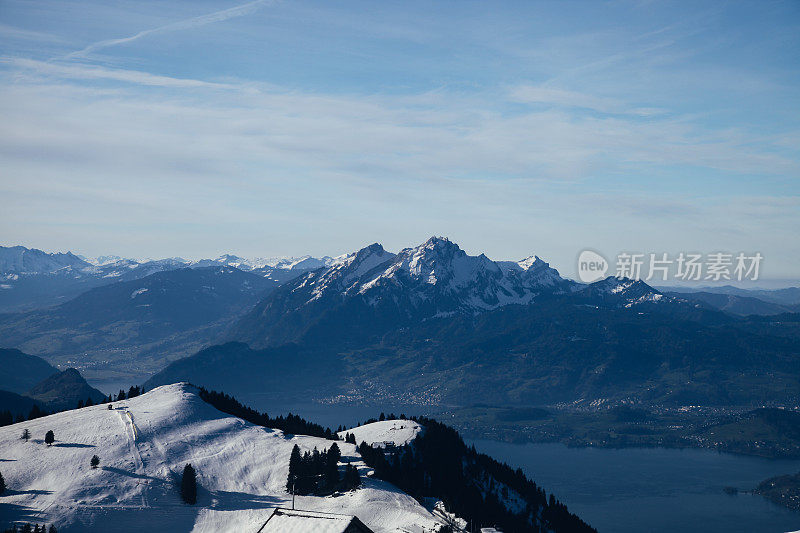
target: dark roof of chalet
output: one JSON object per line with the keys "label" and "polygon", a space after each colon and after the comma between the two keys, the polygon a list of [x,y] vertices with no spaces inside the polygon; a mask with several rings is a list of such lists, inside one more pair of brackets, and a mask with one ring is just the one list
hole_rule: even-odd
{"label": "dark roof of chalet", "polygon": [[272,533],[276,532],[285,533],[375,533],[354,516],[312,511],[295,510],[276,508],[257,533]]}

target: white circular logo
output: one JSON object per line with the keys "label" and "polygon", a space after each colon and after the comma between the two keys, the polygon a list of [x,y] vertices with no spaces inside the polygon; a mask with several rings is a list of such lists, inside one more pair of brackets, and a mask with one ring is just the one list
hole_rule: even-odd
{"label": "white circular logo", "polygon": [[604,257],[597,253],[591,250],[583,250],[578,257],[578,276],[581,281],[585,283],[590,283],[604,278],[608,268],[608,263]]}

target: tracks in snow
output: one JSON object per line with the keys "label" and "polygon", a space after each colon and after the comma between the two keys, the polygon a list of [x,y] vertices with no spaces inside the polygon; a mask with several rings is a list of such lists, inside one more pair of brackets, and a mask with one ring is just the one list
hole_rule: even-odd
{"label": "tracks in snow", "polygon": [[[128,410],[118,411],[129,439],[129,445],[136,469],[136,473],[142,476],[143,480],[146,478],[145,466],[140,452],[136,443],[139,436],[139,431],[134,421],[132,413]],[[149,503],[147,498],[146,491],[149,481],[139,481],[141,487],[142,507],[149,507]]]}

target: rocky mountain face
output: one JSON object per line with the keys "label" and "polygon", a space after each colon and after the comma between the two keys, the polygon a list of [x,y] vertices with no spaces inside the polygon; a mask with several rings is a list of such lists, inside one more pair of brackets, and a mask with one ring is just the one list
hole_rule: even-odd
{"label": "rocky mountain face", "polygon": [[433,237],[421,245],[392,254],[376,243],[351,254],[331,267],[310,272],[285,284],[261,302],[237,324],[230,337],[260,347],[292,341],[380,335],[386,330],[434,318],[483,312],[509,305],[529,305],[540,297],[573,293],[581,286],[562,277],[537,256],[518,262],[495,262],[483,255],[470,256],[446,238]]}

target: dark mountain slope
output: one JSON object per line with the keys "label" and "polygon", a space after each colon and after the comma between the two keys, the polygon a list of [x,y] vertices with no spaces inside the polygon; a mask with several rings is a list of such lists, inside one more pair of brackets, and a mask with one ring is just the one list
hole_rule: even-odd
{"label": "dark mountain slope", "polygon": [[24,353],[16,349],[8,349],[0,348],[0,389],[17,393],[24,393],[44,379],[58,372],[56,368],[52,366],[42,358]]}
{"label": "dark mountain slope", "polygon": [[304,398],[324,396],[336,393],[346,377],[343,372],[343,368],[335,354],[305,349],[293,344],[259,350],[253,350],[244,343],[231,343],[209,347],[192,356],[175,361],[149,379],[144,385],[147,390],[162,385],[183,381],[207,388],[234,390],[243,393],[283,399],[299,397]]}
{"label": "dark mountain slope", "polygon": [[667,292],[666,294],[671,296],[683,298],[687,300],[701,302],[716,309],[740,316],[755,315],[775,315],[783,313],[790,312],[794,310],[791,305],[784,305],[772,302],[765,301],[758,298],[731,294],[704,292],[683,293],[675,292]]}
{"label": "dark mountain slope", "polygon": [[547,298],[529,306],[513,305],[474,315],[465,314],[422,321],[416,325],[396,328],[356,347],[350,338],[344,342],[252,350],[235,343],[210,349],[173,364],[151,380],[153,385],[179,380],[198,381],[214,388],[231,383],[238,394],[265,390],[292,390],[304,384],[304,369],[340,369],[315,395],[320,398],[338,393],[367,402],[378,397],[389,402],[464,405],[487,403],[494,405],[531,405],[587,399],[629,400],[673,404],[761,404],[765,402],[792,402],[800,398],[800,320],[797,315],[785,315],[780,323],[736,319],[723,314],[686,305],[655,303],[636,307],[588,305],[584,297],[567,295]]}
{"label": "dark mountain slope", "polygon": [[767,401],[793,401],[800,396],[800,322],[785,323],[783,334],[762,323],[752,324],[723,319],[710,323],[659,312],[570,305],[562,299],[525,307],[509,307],[471,317],[458,317],[432,321],[386,334],[380,342],[345,354],[353,375],[361,376],[362,385],[380,380],[389,395],[421,397],[435,393],[442,403],[468,404],[478,402],[522,405],[598,398],[621,399],[629,397],[649,402],[724,404],[756,404]]}
{"label": "dark mountain slope", "polygon": [[193,353],[220,336],[235,318],[278,283],[231,267],[190,268],[155,273],[138,280],[127,281],[93,289],[55,308],[22,314],[0,316],[0,341],[7,345],[16,346],[67,365],[79,354],[84,370],[97,361],[120,372],[137,371],[139,375],[130,377],[132,383],[143,374],[163,367],[166,361]]}
{"label": "dark mountain slope", "polygon": [[24,417],[28,416],[32,408],[36,405],[41,409],[42,404],[33,399],[26,396],[3,390],[0,390],[0,413],[6,412],[10,414],[12,418],[4,422],[0,422],[0,425],[9,424],[20,415]]}
{"label": "dark mountain slope", "polygon": [[85,401],[90,398],[94,404],[104,401],[105,395],[88,384],[77,370],[71,368],[62,372],[56,373],[35,386],[25,395],[41,403],[49,411],[56,411],[74,408],[81,401]]}

